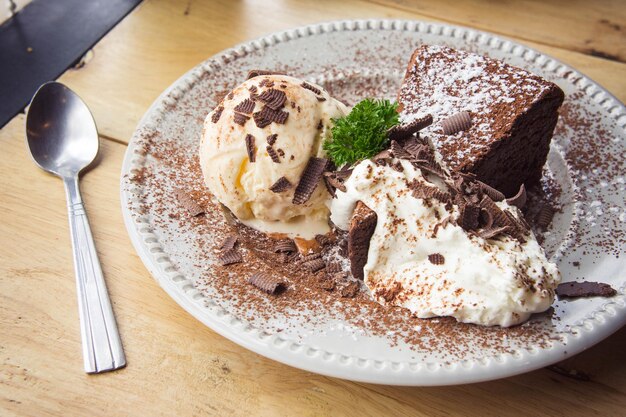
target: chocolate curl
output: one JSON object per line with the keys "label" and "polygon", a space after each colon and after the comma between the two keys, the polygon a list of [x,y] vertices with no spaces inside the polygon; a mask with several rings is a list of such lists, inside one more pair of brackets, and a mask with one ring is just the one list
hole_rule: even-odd
{"label": "chocolate curl", "polygon": [[437,265],[442,265],[445,263],[445,259],[443,255],[439,253],[436,253],[428,255],[428,259],[432,264]]}
{"label": "chocolate curl", "polygon": [[280,159],[278,155],[271,145],[268,145],[266,148],[267,152],[271,159],[274,163],[280,163]]}
{"label": "chocolate curl", "polygon": [[465,131],[471,127],[471,118],[469,112],[465,111],[462,111],[447,118],[441,121],[440,124],[442,128],[445,135],[452,135],[457,133],[461,131]]}
{"label": "chocolate curl", "polygon": [[525,205],[527,201],[527,195],[526,190],[524,184],[522,184],[519,189],[518,193],[513,197],[506,199],[506,202],[510,205],[514,206],[521,210]]}
{"label": "chocolate curl", "polygon": [[292,202],[293,204],[298,205],[303,204],[309,200],[316,188],[328,164],[328,160],[324,158],[311,157],[308,162],[303,172],[299,182],[296,188]]}
{"label": "chocolate curl", "polygon": [[248,153],[248,158],[251,163],[254,163],[256,159],[256,155],[255,138],[252,134],[247,134],[245,138],[246,147],[247,155]]}
{"label": "chocolate curl", "polygon": [[212,123],[217,123],[219,120],[224,109],[224,107],[222,106],[218,106],[214,111],[212,115],[211,114],[211,119]]}
{"label": "chocolate curl", "polygon": [[269,70],[253,69],[248,72],[247,80],[258,76],[267,75],[286,75],[285,73],[281,72],[273,71]]}
{"label": "chocolate curl", "polygon": [[181,189],[174,189],[176,197],[180,203],[189,213],[193,218],[201,214],[205,213],[205,211],[188,193]]}
{"label": "chocolate curl", "polygon": [[238,236],[236,235],[228,235],[224,240],[220,246],[221,251],[226,251],[230,250],[234,248],[238,240]]}
{"label": "chocolate curl", "polygon": [[501,192],[487,184],[480,181],[477,181],[480,187],[481,191],[490,197],[494,202],[498,202],[503,200],[505,199],[505,195]]}
{"label": "chocolate curl", "polygon": [[279,178],[271,187],[270,185],[270,190],[275,193],[280,193],[285,191],[289,189],[293,186],[289,180],[283,176],[283,177]]}
{"label": "chocolate curl", "polygon": [[270,275],[266,273],[255,273],[247,280],[250,284],[265,292],[269,294],[276,294],[287,288],[285,287],[288,285],[281,279]]}
{"label": "chocolate curl", "polygon": [[234,111],[241,113],[250,114],[252,113],[256,105],[254,101],[249,98],[247,98],[237,105],[234,109]]}
{"label": "chocolate curl", "polygon": [[303,263],[304,266],[308,268],[310,272],[314,273],[320,270],[325,268],[326,266],[325,262],[320,258],[318,258]]}
{"label": "chocolate curl", "polygon": [[429,114],[427,115],[416,119],[411,122],[407,123],[399,124],[393,126],[387,130],[387,134],[390,140],[401,140],[407,138],[425,128],[431,125],[433,121],[433,116]]}
{"label": "chocolate curl", "polygon": [[220,262],[223,266],[239,263],[243,262],[243,259],[240,253],[235,249],[231,249],[223,251],[218,258]]}
{"label": "chocolate curl", "polygon": [[321,94],[321,90],[305,81],[305,82],[302,83],[301,86],[306,89],[313,92],[314,94],[319,95]]}
{"label": "chocolate curl", "polygon": [[556,293],[559,299],[564,298],[587,297],[596,296],[611,297],[617,294],[617,291],[608,284],[596,282],[568,282],[566,283],[562,283],[557,286]]}
{"label": "chocolate curl", "polygon": [[536,219],[536,223],[539,228],[545,229],[549,226],[552,221],[555,211],[551,206],[547,204],[543,204],[540,209],[537,215]]}
{"label": "chocolate curl", "polygon": [[390,149],[391,153],[395,158],[400,159],[405,159],[407,160],[412,158],[412,155],[403,148],[397,141],[393,140],[392,139]]}
{"label": "chocolate curl", "polygon": [[296,252],[297,249],[295,244],[293,240],[289,239],[285,239],[278,241],[274,246],[274,252],[283,252],[283,253],[287,252],[289,253]]}
{"label": "chocolate curl", "polygon": [[277,110],[281,109],[284,105],[286,101],[286,96],[285,92],[277,89],[270,88],[262,93],[257,98],[261,101],[265,103],[265,105],[273,110]]}

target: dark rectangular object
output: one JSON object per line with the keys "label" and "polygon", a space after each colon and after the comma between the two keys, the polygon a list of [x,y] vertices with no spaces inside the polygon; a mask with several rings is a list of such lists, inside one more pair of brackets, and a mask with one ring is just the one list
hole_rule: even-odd
{"label": "dark rectangular object", "polygon": [[142,0],[34,0],[0,27],[0,129],[27,105],[38,87],[45,82],[56,79],[79,59],[112,28],[125,16],[139,4]]}

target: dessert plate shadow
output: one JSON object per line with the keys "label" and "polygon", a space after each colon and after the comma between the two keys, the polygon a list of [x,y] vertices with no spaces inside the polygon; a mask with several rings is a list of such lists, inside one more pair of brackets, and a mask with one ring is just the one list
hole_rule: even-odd
{"label": "dessert plate shadow", "polygon": [[[582,351],[610,335],[626,323],[626,281],[624,251],[626,246],[625,163],[626,110],[622,103],[589,78],[554,59],[522,45],[491,34],[461,27],[414,21],[386,20],[361,20],[323,23],[271,34],[218,53],[187,73],[161,94],[141,120],[127,150],[122,170],[121,189],[122,210],[128,233],[139,256],[158,283],[183,308],[210,328],[245,348],[288,365],[326,375],[358,381],[397,385],[440,385],[476,382],[506,377],[546,366]],[[249,69],[273,69],[323,85],[334,96],[351,105],[368,96],[394,99],[411,53],[421,43],[440,44],[484,54],[528,70],[558,84],[566,95],[542,182],[544,195],[559,209],[543,243],[551,259],[558,264],[564,281],[582,280],[608,282],[618,291],[617,297],[556,301],[549,312],[532,318],[528,323],[511,329],[489,328],[458,324],[448,319],[408,320],[403,323],[389,323],[383,328],[353,302],[336,296],[332,304],[325,295],[278,312],[271,297],[243,290],[235,270],[226,273],[217,266],[215,250],[226,225],[209,197],[204,195],[207,214],[191,218],[175,199],[176,190],[182,188],[201,197],[203,185],[196,156],[203,120],[224,94],[244,80]],[[307,293],[297,282],[294,290]]]}

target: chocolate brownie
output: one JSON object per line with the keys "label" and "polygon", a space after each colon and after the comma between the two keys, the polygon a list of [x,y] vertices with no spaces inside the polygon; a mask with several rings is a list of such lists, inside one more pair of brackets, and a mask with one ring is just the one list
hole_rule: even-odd
{"label": "chocolate brownie", "polygon": [[[546,161],[551,138],[558,118],[558,110],[564,99],[564,93],[557,85],[527,71],[487,57],[442,46],[422,45],[411,56],[398,99],[402,120],[406,122],[431,114],[435,123],[428,129],[421,132],[422,136],[429,137],[450,168],[476,174],[478,179],[501,191],[507,196],[516,195],[522,182],[528,186],[538,181],[542,174],[542,168]],[[445,135],[441,121],[466,111],[472,119],[468,129]]]}
{"label": "chocolate brownie", "polygon": [[375,230],[377,222],[377,217],[376,213],[360,201],[358,201],[353,213],[348,234],[348,255],[352,274],[355,278],[363,280],[364,276],[363,268],[367,262],[370,240]]}

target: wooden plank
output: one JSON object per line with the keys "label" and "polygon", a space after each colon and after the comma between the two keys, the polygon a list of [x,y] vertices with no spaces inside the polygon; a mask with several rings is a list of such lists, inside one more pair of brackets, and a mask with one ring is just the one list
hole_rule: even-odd
{"label": "wooden plank", "polygon": [[106,416],[149,415],[324,416],[328,415],[357,416],[513,416],[517,415],[556,416],[620,415],[626,405],[626,364],[621,355],[626,349],[626,329],[564,364],[589,373],[593,382],[582,382],[544,370],[493,382],[451,387],[425,388],[393,387],[349,382],[297,370],[254,354],[217,335],[187,314],[159,288],[138,259],[127,236],[120,211],[119,176],[125,145],[103,140],[99,164],[82,181],[83,193],[128,360],[128,367],[118,372],[90,376],[83,374],[73,272],[64,195],[60,180],[41,171],[30,161],[23,136],[24,116],[19,116],[0,132],[0,198],[0,248],[0,416]]}
{"label": "wooden plank", "polygon": [[512,2],[508,1],[475,0],[463,1],[446,0],[429,2],[410,0],[370,0],[375,3],[421,14],[436,19],[462,25],[470,25],[476,28],[535,43],[580,52],[588,55],[626,63],[626,8],[621,0],[604,0],[589,2],[526,0]]}
{"label": "wooden plank", "polygon": [[[382,6],[359,0],[348,0],[331,4],[317,0],[303,0],[297,3],[276,1],[258,2],[231,2],[226,0],[206,2],[147,0],[96,46],[94,58],[82,69],[69,71],[59,80],[67,84],[86,100],[94,113],[100,131],[103,135],[127,142],[143,114],[162,91],[184,73],[208,57],[235,44],[275,31],[319,21],[352,18],[383,18],[428,19],[425,15]],[[529,46],[534,47],[582,71],[617,95],[622,101],[626,100],[626,64],[609,61],[557,48],[526,42]],[[510,5],[511,14],[516,15],[518,7]],[[469,19],[463,23],[474,25]]]}

